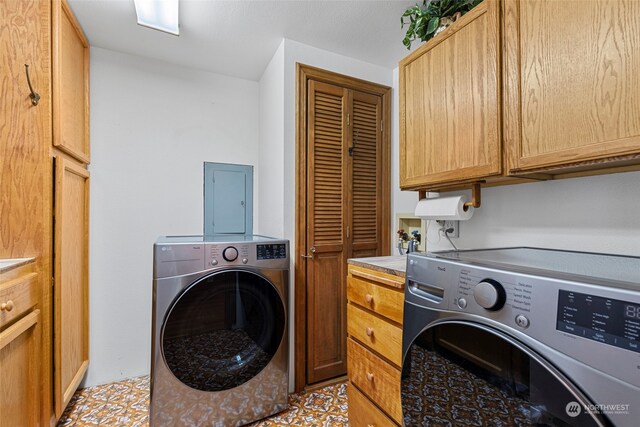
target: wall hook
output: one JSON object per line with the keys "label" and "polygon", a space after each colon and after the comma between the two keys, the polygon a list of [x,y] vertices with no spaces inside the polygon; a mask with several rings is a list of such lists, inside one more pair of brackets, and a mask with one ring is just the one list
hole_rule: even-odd
{"label": "wall hook", "polygon": [[32,105],[37,106],[40,99],[40,95],[36,92],[34,91],[30,80],[29,69],[29,65],[25,63],[25,68],[26,76],[30,92],[31,92],[29,96],[30,96],[32,104]]}

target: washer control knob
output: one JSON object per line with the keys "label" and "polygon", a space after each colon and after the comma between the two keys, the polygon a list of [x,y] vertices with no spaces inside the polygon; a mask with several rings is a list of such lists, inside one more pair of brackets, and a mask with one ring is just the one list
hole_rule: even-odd
{"label": "washer control knob", "polygon": [[465,309],[467,306],[467,302],[465,298],[459,298],[458,301],[458,307],[462,309]]}
{"label": "washer control knob", "polygon": [[506,299],[506,294],[502,285],[497,281],[490,279],[485,279],[474,287],[473,293],[475,301],[482,307],[490,311],[495,311],[500,309],[504,306]]}
{"label": "washer control knob", "polygon": [[247,258],[243,258],[242,261],[243,264],[247,264],[248,263],[248,259]]}
{"label": "washer control knob", "polygon": [[229,246],[223,250],[223,257],[226,261],[230,262],[235,261],[238,257],[238,252],[236,248],[232,246]]}
{"label": "washer control knob", "polygon": [[211,264],[212,266],[216,266],[218,263],[219,262],[215,259],[212,259]]}
{"label": "washer control knob", "polygon": [[517,325],[522,328],[527,328],[530,324],[530,323],[529,319],[525,316],[521,314],[520,314],[516,316],[515,320]]}

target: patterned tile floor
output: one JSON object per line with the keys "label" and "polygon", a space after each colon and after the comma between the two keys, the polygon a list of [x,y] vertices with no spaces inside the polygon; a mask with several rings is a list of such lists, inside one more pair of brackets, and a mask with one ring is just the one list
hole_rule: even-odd
{"label": "patterned tile floor", "polygon": [[[85,426],[138,427],[148,427],[149,389],[149,376],[144,376],[104,385],[78,390],[74,395],[59,422],[58,427],[69,426],[80,427]],[[251,424],[251,427],[300,426],[348,427],[347,410],[346,382],[304,394],[293,394],[289,396],[290,406],[288,410],[267,419]]]}

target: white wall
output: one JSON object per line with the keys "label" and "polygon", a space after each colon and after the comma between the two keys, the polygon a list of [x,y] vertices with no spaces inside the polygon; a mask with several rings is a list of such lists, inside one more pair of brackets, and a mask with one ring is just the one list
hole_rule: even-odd
{"label": "white wall", "polygon": [[259,148],[259,164],[265,166],[260,168],[257,183],[260,196],[260,205],[264,207],[261,211],[261,215],[257,219],[256,233],[270,236],[284,236],[283,208],[284,204],[284,89],[285,82],[284,69],[284,54],[285,44],[283,40],[264,72],[259,82],[259,121],[260,125]]}
{"label": "white wall", "polygon": [[[91,171],[90,322],[90,365],[85,384],[92,385],[148,373],[150,364],[152,281],[152,245],[158,236],[176,234],[201,234],[203,226],[203,165],[204,161],[258,165],[258,83],[185,68],[92,47],[91,56],[91,133],[92,155]],[[255,201],[259,201],[259,191],[254,185]],[[254,178],[261,173],[258,167],[254,172]]]}
{"label": "white wall", "polygon": [[[640,256],[640,171],[626,173],[531,183],[482,189],[482,207],[477,209],[471,219],[460,223],[460,238],[452,240],[460,248],[476,248],[522,246],[531,246],[632,255]],[[427,246],[431,250],[448,250],[452,247],[440,236],[435,223],[429,225]],[[450,193],[443,196],[463,193]]]}

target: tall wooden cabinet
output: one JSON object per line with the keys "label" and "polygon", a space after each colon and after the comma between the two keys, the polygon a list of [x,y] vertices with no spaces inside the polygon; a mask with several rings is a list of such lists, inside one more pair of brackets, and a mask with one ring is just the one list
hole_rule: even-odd
{"label": "tall wooden cabinet", "polygon": [[0,315],[0,426],[25,427],[54,425],[83,376],[88,364],[88,179],[87,164],[89,160],[88,44],[66,2],[59,0],[0,0],[0,135],[0,259],[30,257],[34,258],[27,281],[14,283],[14,279],[0,283],[0,299],[11,300]]}
{"label": "tall wooden cabinet", "polygon": [[402,189],[436,190],[459,187],[477,181],[498,184],[527,179],[549,179],[587,174],[640,169],[640,121],[637,107],[640,103],[640,51],[636,48],[640,40],[640,3],[634,0],[565,0],[485,0],[442,33],[426,43],[400,63],[400,184]]}
{"label": "tall wooden cabinet", "polygon": [[53,421],[50,415],[50,342],[47,333],[50,327],[51,304],[49,300],[51,280],[51,178],[52,168],[50,160],[51,132],[51,2],[39,0],[0,0],[0,259],[15,258],[34,258],[30,265],[0,274],[0,427],[28,427],[49,425]]}
{"label": "tall wooden cabinet", "polygon": [[89,361],[89,268],[88,264],[89,248],[89,173],[86,167],[90,159],[89,150],[89,44],[66,1],[54,0],[52,13],[53,31],[52,57],[53,61],[53,156],[55,161],[54,196],[53,304],[55,308],[53,318],[53,361],[54,409],[56,418],[60,417],[86,373]]}

